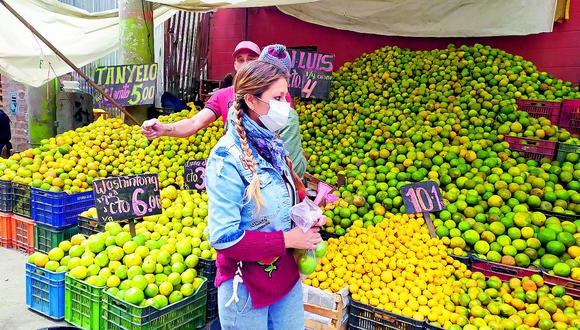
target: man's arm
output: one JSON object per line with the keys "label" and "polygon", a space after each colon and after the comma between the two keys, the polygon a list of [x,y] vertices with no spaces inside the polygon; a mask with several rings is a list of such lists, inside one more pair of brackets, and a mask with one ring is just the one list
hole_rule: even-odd
{"label": "man's arm", "polygon": [[195,134],[200,130],[205,128],[217,119],[215,112],[207,108],[204,108],[193,117],[169,124],[164,124],[165,132],[167,132],[163,135],[174,137],[188,137]]}

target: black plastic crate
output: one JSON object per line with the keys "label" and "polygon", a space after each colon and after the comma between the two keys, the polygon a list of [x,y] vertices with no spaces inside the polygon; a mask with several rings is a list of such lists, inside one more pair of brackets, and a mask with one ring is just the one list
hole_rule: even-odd
{"label": "black plastic crate", "polygon": [[[105,232],[106,223],[98,219],[83,216],[79,214],[78,221],[79,233],[84,235],[88,237],[88,236],[99,233]],[[123,226],[128,222],[125,220],[116,221],[122,226]]]}
{"label": "black plastic crate", "polygon": [[425,322],[406,317],[378,309],[372,306],[363,304],[352,299],[350,307],[349,324],[349,329],[353,329],[366,330],[370,329],[379,330],[387,329],[400,330],[420,330],[424,329]]}
{"label": "black plastic crate", "polygon": [[320,234],[323,240],[327,241],[328,240],[331,238],[338,238],[342,236],[335,233],[331,233],[321,229]]}
{"label": "black plastic crate", "polygon": [[202,276],[206,278],[208,283],[208,289],[215,288],[214,283],[217,271],[217,268],[215,260],[206,259],[202,258],[199,258],[199,262],[197,266],[197,269],[199,276]]}
{"label": "black plastic crate", "polygon": [[13,206],[13,186],[11,181],[4,180],[0,180],[0,212],[12,212]]}
{"label": "black plastic crate", "polygon": [[454,259],[459,261],[464,264],[470,269],[470,268],[472,264],[471,254],[467,253],[469,254],[466,256],[461,256],[453,254],[450,254],[450,256]]}
{"label": "black plastic crate", "polygon": [[214,287],[215,288],[209,289],[208,288],[207,299],[207,306],[206,319],[208,323],[212,321],[218,317],[218,289]]}
{"label": "black plastic crate", "polygon": [[31,189],[30,185],[22,184],[23,183],[12,182],[13,192],[13,200],[12,211],[16,214],[27,218],[31,218]]}

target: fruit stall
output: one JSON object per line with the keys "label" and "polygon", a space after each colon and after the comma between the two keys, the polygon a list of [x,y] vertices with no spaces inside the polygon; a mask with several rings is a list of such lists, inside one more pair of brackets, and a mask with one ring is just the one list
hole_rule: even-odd
{"label": "fruit stall", "polygon": [[[580,329],[580,91],[570,83],[538,70],[532,62],[499,49],[477,44],[418,51],[389,46],[364,54],[334,71],[328,101],[295,100],[308,167],[307,183],[327,218],[324,228],[326,251],[311,268],[302,265],[306,327],[310,329]],[[214,286],[216,253],[207,240],[208,197],[203,189],[184,189],[188,161],[205,159],[224,131],[220,121],[189,138],[160,138],[150,141],[143,136],[139,126],[129,126],[117,118],[99,119],[88,125],[43,141],[41,145],[0,160],[0,245],[29,254],[26,266],[26,303],[31,310],[85,329],[201,329],[217,318],[217,290]],[[97,206],[126,197],[125,190],[112,197],[92,189],[97,181],[155,173],[159,197],[142,200],[150,213],[134,221],[102,221]],[[159,118],[163,122],[173,122],[194,115],[199,109],[194,108]]]}

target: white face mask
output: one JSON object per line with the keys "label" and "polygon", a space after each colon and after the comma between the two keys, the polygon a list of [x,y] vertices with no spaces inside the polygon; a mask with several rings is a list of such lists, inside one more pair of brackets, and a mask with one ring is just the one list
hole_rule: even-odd
{"label": "white face mask", "polygon": [[[269,130],[274,133],[276,132],[287,124],[290,110],[291,108],[289,103],[284,101],[271,100],[267,102],[269,105],[269,109],[268,113],[264,115],[260,115],[259,118],[263,125]],[[257,99],[265,103],[267,103],[259,98]]]}

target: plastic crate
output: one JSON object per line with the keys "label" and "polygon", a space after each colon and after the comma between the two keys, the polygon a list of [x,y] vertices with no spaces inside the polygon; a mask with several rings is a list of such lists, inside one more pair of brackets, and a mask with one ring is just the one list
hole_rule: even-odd
{"label": "plastic crate", "polygon": [[79,229],[79,233],[80,233],[86,236],[90,236],[90,235],[105,231],[105,224],[96,219],[82,216],[83,215],[78,215],[77,221]]}
{"label": "plastic crate", "polygon": [[335,233],[331,233],[321,229],[320,234],[323,240],[329,240],[331,238],[337,238],[337,239],[342,236]]}
{"label": "plastic crate", "polygon": [[554,159],[555,154],[556,150],[557,142],[542,140],[521,137],[511,136],[505,136],[505,141],[509,143],[509,146],[512,151],[522,152],[523,156],[529,159],[536,160],[542,160],[543,158]]}
{"label": "plastic crate", "polygon": [[571,221],[573,222],[577,220],[580,220],[580,215],[576,215],[570,214],[561,213],[545,210],[543,210],[539,208],[531,208],[535,211],[538,211],[542,213],[548,217],[555,217],[562,221]]}
{"label": "plastic crate", "polygon": [[424,329],[429,330],[445,330],[445,328],[441,327],[431,324],[426,321],[425,324]]}
{"label": "plastic crate", "polygon": [[12,182],[10,181],[4,180],[0,180],[0,211],[3,212],[12,212],[13,204],[13,191]]}
{"label": "plastic crate", "polygon": [[457,260],[464,264],[470,269],[470,268],[472,264],[471,254],[469,252],[467,256],[462,256],[451,254],[449,256],[456,260]]}
{"label": "plastic crate", "polygon": [[357,329],[362,330],[375,329],[375,330],[384,329],[419,330],[424,329],[425,322],[416,320],[379,309],[372,306],[363,304],[352,299],[350,307],[349,324],[349,329]]}
{"label": "plastic crate", "polygon": [[580,134],[580,100],[576,99],[577,100],[563,100],[562,105],[558,126],[564,128],[571,132],[575,134]]}
{"label": "plastic crate", "polygon": [[191,329],[202,328],[206,323],[207,281],[206,279],[193,295],[183,299],[162,309],[157,309],[151,306],[143,307],[139,307],[119,299],[106,292],[103,295],[103,307],[102,320],[104,325],[103,329],[114,330],[118,329],[129,330]]}
{"label": "plastic crate", "polygon": [[[78,222],[79,233],[84,235],[88,237],[93,234],[104,232],[106,223],[94,218],[86,217],[79,214],[77,218]],[[128,222],[124,220],[119,220],[121,221],[116,221],[122,226]]]}
{"label": "plastic crate", "polygon": [[214,283],[217,271],[217,268],[215,260],[206,259],[202,258],[199,258],[199,260],[198,264],[196,268],[198,272],[199,276],[205,277],[207,279],[208,283],[208,289],[215,288]]}
{"label": "plastic crate", "polygon": [[12,248],[16,249],[20,251],[31,255],[34,251],[34,228],[35,224],[33,220],[14,214],[12,216],[11,222]]}
{"label": "plastic crate", "polygon": [[549,271],[545,271],[541,273],[546,284],[553,286],[557,285],[565,288],[567,294],[576,298],[576,299],[580,299],[580,281],[574,280],[570,278],[563,277],[547,273]]}
{"label": "plastic crate", "polygon": [[52,272],[27,262],[26,267],[26,305],[32,310],[40,313],[56,320],[61,320],[64,318],[65,272],[58,273]]}
{"label": "plastic crate", "polygon": [[556,157],[556,161],[561,162],[565,162],[566,160],[567,155],[571,153],[576,153],[580,155],[580,145],[573,145],[569,144],[559,143],[558,146]]}
{"label": "plastic crate", "polygon": [[74,226],[61,230],[53,229],[52,227],[38,223],[35,224],[34,231],[34,240],[35,250],[40,252],[47,253],[53,248],[57,247],[59,243],[65,240],[69,239],[78,232],[78,227]]}
{"label": "plastic crate", "polygon": [[208,289],[207,292],[207,303],[206,322],[208,323],[218,318],[218,298],[217,293],[218,295],[218,289],[214,287],[215,288]]}
{"label": "plastic crate", "polygon": [[540,269],[525,268],[507,265],[490,261],[476,257],[473,257],[471,271],[476,272],[477,271],[483,273],[487,277],[496,276],[503,281],[508,281],[512,278],[517,278],[521,279],[524,277],[529,277],[536,274],[541,274]]}
{"label": "plastic crate", "polygon": [[77,225],[77,218],[80,213],[94,206],[93,190],[72,194],[68,194],[64,192],[54,192],[33,188],[32,191],[32,219],[40,223],[52,226],[53,228],[62,229],[73,225]]}
{"label": "plastic crate", "polygon": [[6,213],[0,212],[0,247],[8,248],[12,248],[12,217],[11,213]]}
{"label": "plastic crate", "polygon": [[16,214],[27,218],[31,218],[31,187],[25,184],[14,182],[12,184],[13,194],[13,198],[12,211]]}
{"label": "plastic crate", "polygon": [[528,113],[530,117],[538,118],[542,117],[546,118],[550,120],[552,124],[557,125],[560,115],[561,103],[560,101],[530,100],[519,99],[515,101],[519,110],[524,111]]}
{"label": "plastic crate", "polygon": [[92,330],[104,329],[104,322],[102,322],[102,311],[104,287],[96,287],[81,280],[76,279],[67,274],[65,278],[65,321],[78,327],[83,329]]}

